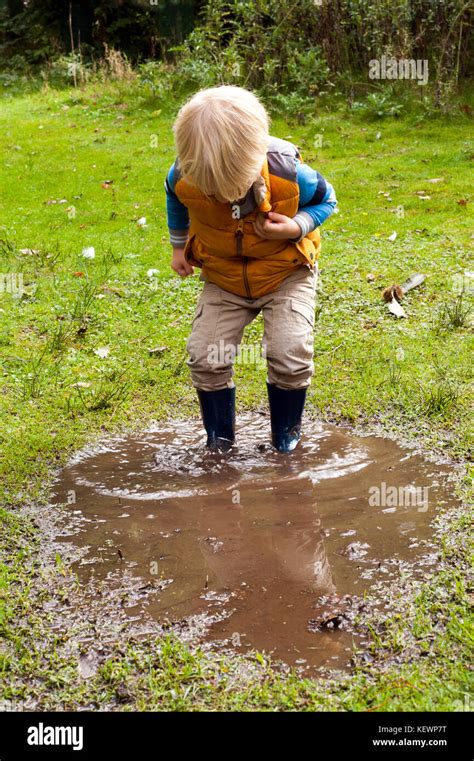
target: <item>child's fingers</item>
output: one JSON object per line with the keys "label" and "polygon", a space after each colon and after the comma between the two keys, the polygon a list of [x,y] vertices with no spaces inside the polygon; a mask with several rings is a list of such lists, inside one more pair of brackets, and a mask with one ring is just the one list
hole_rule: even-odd
{"label": "child's fingers", "polygon": [[272,222],[277,223],[285,223],[288,221],[288,217],[279,213],[271,211],[270,213],[269,211],[268,217]]}
{"label": "child's fingers", "polygon": [[279,224],[276,224],[263,217],[258,217],[254,225],[254,229],[257,234],[258,235],[263,238],[272,238],[276,232],[279,228]]}
{"label": "child's fingers", "polygon": [[274,222],[270,220],[266,219],[263,224],[263,231],[266,233],[271,233],[280,229],[281,229],[281,222]]}
{"label": "child's fingers", "polygon": [[265,220],[263,224],[263,232],[264,236],[270,239],[279,239],[284,231],[284,223],[280,222],[273,222],[269,220]]}
{"label": "child's fingers", "polygon": [[274,230],[255,229],[256,234],[261,238],[264,239],[272,239],[275,237],[279,237],[275,234]]}
{"label": "child's fingers", "polygon": [[172,265],[172,269],[180,276],[182,277],[186,277],[187,275],[192,273],[187,272],[184,265],[183,264],[179,264],[177,265]]}

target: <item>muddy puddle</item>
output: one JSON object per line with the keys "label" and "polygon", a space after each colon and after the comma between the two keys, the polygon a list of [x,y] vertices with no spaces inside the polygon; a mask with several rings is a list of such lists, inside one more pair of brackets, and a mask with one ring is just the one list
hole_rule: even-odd
{"label": "muddy puddle", "polygon": [[350,660],[353,643],[358,643],[352,620],[363,607],[364,591],[380,580],[392,582],[405,572],[421,574],[437,561],[430,525],[439,508],[455,502],[447,482],[448,466],[434,464],[384,438],[355,436],[343,429],[306,422],[303,442],[291,456],[281,455],[268,448],[269,420],[255,414],[238,420],[238,447],[223,456],[205,451],[200,422],[188,421],[130,437],[116,438],[100,449],[78,455],[62,472],[55,490],[55,502],[71,520],[61,539],[83,549],[74,567],[84,588],[105,584],[119,599],[125,579],[136,579],[135,594],[121,601],[128,617],[136,621],[155,621],[181,632],[188,630],[203,647],[244,653],[252,648],[272,654],[275,659],[310,670],[320,666],[344,668]]}

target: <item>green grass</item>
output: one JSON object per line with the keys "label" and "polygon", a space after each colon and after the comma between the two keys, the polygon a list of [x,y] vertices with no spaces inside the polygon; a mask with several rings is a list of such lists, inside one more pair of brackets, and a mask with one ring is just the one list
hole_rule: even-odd
{"label": "green grass", "polygon": [[[185,343],[200,285],[197,278],[182,281],[171,274],[162,180],[174,157],[171,126],[178,104],[152,102],[128,86],[89,87],[82,91],[47,91],[3,99],[0,121],[1,177],[0,273],[21,273],[25,287],[22,298],[0,293],[1,420],[0,491],[4,562],[0,567],[1,615],[6,647],[1,662],[3,699],[19,701],[39,695],[42,707],[115,706],[121,708],[371,710],[456,710],[470,693],[466,664],[470,631],[465,583],[467,521],[461,516],[445,530],[442,567],[436,577],[400,597],[383,623],[374,621],[370,664],[357,656],[353,675],[321,683],[277,674],[264,659],[247,672],[241,663],[190,652],[174,638],[158,642],[129,641],[110,646],[100,672],[86,683],[77,677],[77,654],[67,650],[68,633],[53,631],[42,603],[66,593],[72,582],[61,560],[53,568],[42,561],[39,529],[17,506],[46,502],[53,472],[76,449],[107,431],[144,427],[153,419],[198,414],[185,363]],[[422,121],[415,114],[374,123],[335,108],[323,108],[305,125],[296,127],[274,119],[273,133],[299,143],[305,159],[319,169],[336,187],[340,210],[324,227],[315,351],[316,369],[307,408],[323,419],[372,425],[465,463],[470,441],[471,378],[469,293],[460,302],[455,283],[467,265],[472,239],[472,127],[466,115]],[[391,318],[380,296],[384,286],[404,280],[415,271],[427,274],[426,283],[405,298],[406,321]],[[265,403],[265,372],[240,365],[236,371],[240,409]],[[260,339],[263,324],[258,319],[246,332],[249,343]],[[95,259],[84,259],[82,249],[94,246]],[[317,134],[323,134],[322,148],[314,148]],[[105,358],[95,353],[104,346],[110,350]],[[466,498],[468,481],[457,486]],[[147,228],[136,224],[145,215]]]}

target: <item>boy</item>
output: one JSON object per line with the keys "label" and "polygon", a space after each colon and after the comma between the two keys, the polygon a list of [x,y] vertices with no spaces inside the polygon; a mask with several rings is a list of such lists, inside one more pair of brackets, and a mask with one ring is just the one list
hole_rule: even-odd
{"label": "boy", "polygon": [[[183,278],[194,273],[194,266],[201,268],[201,278],[205,284],[195,312],[192,330],[187,346],[192,381],[197,390],[209,448],[225,450],[232,445],[235,435],[235,391],[232,362],[246,326],[262,311],[264,320],[263,344],[268,367],[267,383],[273,444],[279,452],[292,452],[299,440],[306,391],[313,373],[313,340],[315,289],[320,240],[318,227],[335,211],[336,199],[332,186],[317,172],[302,162],[297,148],[290,143],[270,136],[268,115],[260,102],[251,92],[235,86],[222,86],[198,92],[181,108],[174,126],[177,157],[166,178],[168,224],[173,254],[171,267]],[[214,347],[231,345],[233,351],[215,359]]]}

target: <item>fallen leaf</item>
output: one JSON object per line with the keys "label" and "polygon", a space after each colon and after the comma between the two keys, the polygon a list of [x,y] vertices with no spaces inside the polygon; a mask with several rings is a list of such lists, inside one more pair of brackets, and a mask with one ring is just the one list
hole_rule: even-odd
{"label": "fallen leaf", "polygon": [[468,201],[467,199],[461,199],[457,201],[457,204],[463,206],[467,205]]}
{"label": "fallen leaf", "polygon": [[338,553],[343,556],[352,559],[359,559],[367,554],[370,545],[366,543],[358,541],[350,543],[341,549]]}
{"label": "fallen leaf", "polygon": [[403,294],[412,289],[417,287],[423,283],[426,279],[426,275],[419,273],[414,273],[403,283],[401,287]]}
{"label": "fallen leaf", "polygon": [[388,304],[388,309],[391,313],[397,317],[402,318],[406,317],[406,314],[403,308],[396,298],[393,298]]}
{"label": "fallen leaf", "polygon": [[404,292],[400,285],[396,284],[392,284],[392,285],[385,288],[382,293],[382,297],[386,303],[390,302],[395,297],[399,301],[403,300]]}
{"label": "fallen leaf", "polygon": [[97,656],[93,653],[89,654],[80,656],[78,664],[78,670],[79,674],[82,678],[87,679],[92,677],[97,673],[98,667]]}
{"label": "fallen leaf", "polygon": [[95,348],[94,353],[101,358],[105,358],[109,355],[110,351],[110,347],[100,347],[96,349]]}
{"label": "fallen leaf", "polygon": [[430,183],[433,184],[441,182],[444,182],[444,177],[439,177],[441,178],[433,178],[426,181]]}
{"label": "fallen leaf", "polygon": [[101,290],[105,292],[108,292],[121,296],[123,295],[123,292],[121,288],[107,285],[108,284],[105,284],[101,286]]}

